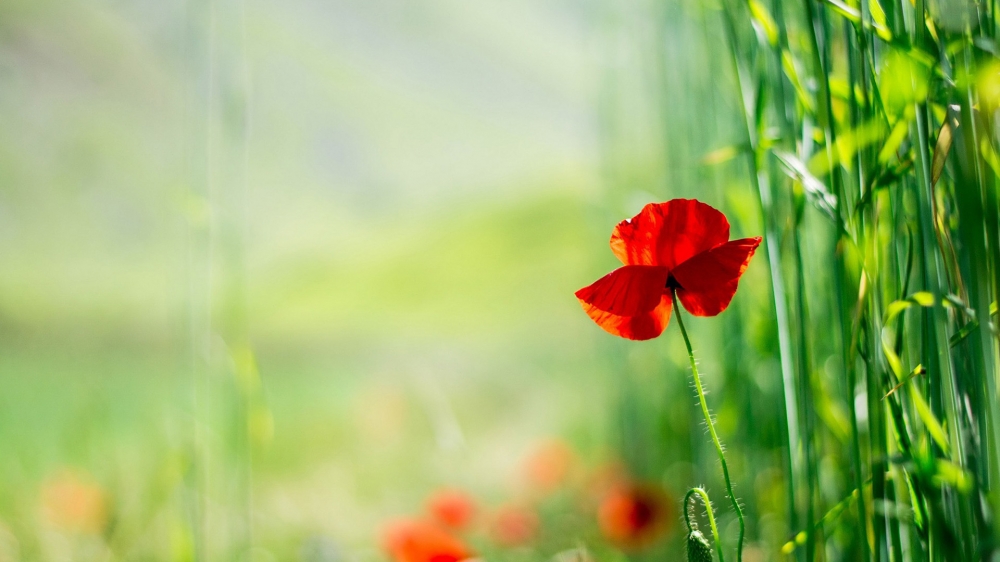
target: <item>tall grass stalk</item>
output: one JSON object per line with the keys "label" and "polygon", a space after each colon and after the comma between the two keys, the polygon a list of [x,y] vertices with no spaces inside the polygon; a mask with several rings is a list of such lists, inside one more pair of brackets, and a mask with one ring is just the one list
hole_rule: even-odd
{"label": "tall grass stalk", "polygon": [[744,82],[745,73],[742,67],[737,46],[738,42],[734,15],[724,9],[724,29],[730,49],[732,68],[737,88],[737,102],[745,136],[743,141],[749,170],[749,179],[757,198],[764,226],[764,247],[768,261],[777,332],[788,445],[786,449],[787,483],[790,522],[792,526],[798,526],[797,511],[795,504],[797,484],[802,472],[801,465],[797,452],[800,442],[798,398],[796,389],[791,336],[785,291],[785,277],[780,260],[780,243],[777,216],[768,178],[761,169],[759,162],[760,147],[759,128],[752,125],[758,121],[750,116],[755,113],[756,103]]}
{"label": "tall grass stalk", "polygon": [[[665,131],[666,166],[686,166],[690,148],[710,133],[700,171],[667,170],[667,195],[700,195],[684,179],[715,183],[738,228],[763,230],[767,272],[749,274],[769,278],[766,333],[752,322],[765,312],[743,290],[730,317],[749,318],[748,326],[725,330],[727,351],[740,347],[740,357],[726,357],[725,393],[717,408],[721,420],[751,412],[742,401],[758,392],[780,402],[784,410],[763,412],[766,423],[784,423],[784,443],[761,443],[742,429],[728,440],[733,477],[749,484],[737,460],[767,464],[747,470],[760,480],[745,486],[747,546],[770,560],[889,562],[991,560],[1000,552],[1000,340],[996,310],[1000,287],[1000,60],[995,3],[940,0],[723,0],[703,4],[696,26],[704,35],[688,61],[658,54],[646,59],[675,67],[649,74],[664,77],[687,72],[688,85],[658,79],[658,118],[682,125]],[[669,49],[672,27],[684,28],[684,3],[668,0],[655,6],[656,42],[650,47]],[[763,476],[781,466],[781,495]],[[756,198],[757,220],[747,219],[747,195]],[[758,389],[763,372],[775,379],[774,388]],[[691,66],[705,51],[714,56],[701,69]],[[775,517],[779,508],[783,537],[775,541]],[[706,72],[725,67],[726,81]],[[700,92],[703,83],[731,89]],[[687,89],[702,93],[705,100],[692,100]]]}
{"label": "tall grass stalk", "polygon": [[[993,4],[940,3],[933,12],[925,1],[734,0],[723,3],[721,23],[727,38],[749,166],[748,182],[760,201],[775,303],[789,433],[789,525],[797,539],[785,551],[804,560],[989,560],[997,547],[998,423],[998,339],[994,315],[1000,284],[996,120],[997,94],[982,85],[1000,81]],[[829,526],[830,490],[820,482],[820,460],[847,459],[842,469],[859,492],[852,517],[840,515],[834,528]],[[848,412],[848,438],[838,439],[839,428],[814,413],[833,406]],[[827,259],[805,255],[818,231],[831,240]],[[816,318],[832,318],[839,326],[835,340],[818,340]],[[821,374],[812,358],[820,354],[839,358],[839,371]],[[826,376],[839,376],[844,395],[827,394]],[[804,275],[808,268],[820,268],[830,282]]]}

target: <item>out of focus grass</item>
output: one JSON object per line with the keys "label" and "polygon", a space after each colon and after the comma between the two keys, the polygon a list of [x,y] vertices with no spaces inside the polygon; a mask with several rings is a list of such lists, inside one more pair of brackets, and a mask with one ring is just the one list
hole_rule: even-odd
{"label": "out of focus grass", "polygon": [[[419,511],[428,492],[443,486],[462,486],[493,506],[515,497],[523,458],[541,440],[560,435],[600,457],[606,429],[605,392],[572,291],[593,271],[589,248],[606,236],[588,224],[598,201],[596,123],[590,108],[595,72],[586,50],[588,10],[553,2],[491,7],[429,2],[405,6],[386,3],[216,2],[207,16],[196,3],[7,2],[0,9],[0,397],[0,560],[191,559],[197,549],[190,527],[198,504],[214,541],[240,536],[239,528],[219,521],[241,519],[240,478],[250,468],[254,559],[323,559],[314,545],[335,544],[345,559],[378,559],[378,532],[385,519]],[[227,185],[225,153],[208,153],[208,188],[191,182],[190,146],[203,124],[212,139],[242,115],[250,125],[241,140],[242,197],[220,203],[214,186]],[[110,510],[99,538],[62,529],[46,515],[45,492],[68,480],[99,488]],[[251,402],[242,403],[230,368],[245,344],[252,351],[261,380]],[[233,270],[223,219],[237,206],[246,215],[238,236],[243,265]],[[227,310],[234,298],[243,308],[245,342],[227,341]],[[246,70],[238,99],[199,98],[209,80],[224,91]],[[192,342],[192,318],[211,317],[210,337]],[[208,75],[192,75],[190,59],[217,55]],[[246,422],[249,446],[234,437]]]}

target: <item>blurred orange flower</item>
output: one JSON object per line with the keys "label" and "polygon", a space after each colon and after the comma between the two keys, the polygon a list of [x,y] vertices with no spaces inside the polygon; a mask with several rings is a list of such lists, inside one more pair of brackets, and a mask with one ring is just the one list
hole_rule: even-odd
{"label": "blurred orange flower", "polygon": [[99,533],[104,530],[108,517],[108,499],[103,489],[84,475],[66,471],[51,477],[42,487],[40,500],[43,516],[53,525],[65,531],[84,533]]}
{"label": "blurred orange flower", "polygon": [[598,508],[598,520],[601,530],[610,541],[622,548],[628,550],[640,549],[653,543],[671,529],[674,519],[672,503],[662,489],[656,486],[631,483],[620,483],[611,487],[602,500]]}
{"label": "blurred orange flower", "polygon": [[595,467],[589,474],[586,481],[586,487],[588,494],[588,499],[598,502],[613,488],[629,480],[627,467],[623,461],[617,459],[605,462]]}
{"label": "blurred orange flower", "polygon": [[433,494],[427,501],[427,509],[431,516],[438,522],[453,529],[460,530],[465,528],[471,523],[476,511],[475,504],[469,495],[462,491],[451,489],[443,489]]}
{"label": "blurred orange flower", "polygon": [[541,444],[525,461],[525,475],[530,483],[544,490],[550,490],[562,484],[568,476],[574,460],[574,454],[571,448],[564,442],[558,440],[554,440]]}
{"label": "blurred orange flower", "polygon": [[417,520],[401,520],[388,524],[384,531],[383,547],[395,562],[458,562],[474,557],[469,548],[461,541],[433,523]]}
{"label": "blurred orange flower", "polygon": [[504,546],[519,546],[531,542],[536,536],[539,530],[540,522],[538,515],[531,508],[513,504],[509,504],[501,507],[494,513],[490,527],[490,534],[494,541]]}

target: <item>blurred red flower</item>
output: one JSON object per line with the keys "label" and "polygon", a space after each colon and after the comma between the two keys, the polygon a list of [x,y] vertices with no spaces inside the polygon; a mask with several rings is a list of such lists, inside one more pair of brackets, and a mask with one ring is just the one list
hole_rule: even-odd
{"label": "blurred red flower", "polygon": [[691,199],[676,199],[665,202],[646,205],[638,215],[616,225],[610,243],[613,252],[625,265],[575,293],[586,313],[607,332],[627,339],[646,340],[659,336],[668,324],[672,306],[670,290],[675,290],[683,306],[694,316],[715,316],[727,308],[736,291],[739,279],[761,241],[760,237],[729,241],[730,226],[724,214],[708,205]]}
{"label": "blurred red flower", "polygon": [[603,533],[609,540],[623,549],[632,550],[644,547],[653,543],[671,529],[674,519],[672,504],[668,497],[659,487],[632,483],[620,483],[610,488],[598,507],[598,523]]}
{"label": "blurred red flower", "polygon": [[84,474],[67,471],[50,478],[43,486],[41,492],[41,506],[45,518],[55,526],[67,531],[86,533],[99,533],[103,531],[107,523],[109,513],[108,498],[103,489]]}
{"label": "blurred red flower", "polygon": [[433,494],[427,501],[427,510],[434,519],[445,526],[458,530],[464,529],[472,520],[475,514],[476,508],[475,504],[469,495],[459,490],[443,489]]}
{"label": "blurred red flower", "polygon": [[542,444],[527,457],[524,467],[526,479],[533,485],[541,490],[548,491],[558,487],[567,479],[574,460],[573,450],[564,442],[557,440],[553,440]]}
{"label": "blurred red flower", "polygon": [[499,508],[494,515],[490,527],[490,533],[494,541],[504,546],[520,546],[531,542],[537,534],[540,526],[539,516],[530,508],[514,504],[509,504]]}
{"label": "blurred red flower", "polygon": [[433,523],[417,520],[398,520],[386,526],[383,537],[383,547],[395,562],[458,562],[474,557],[469,548],[461,541]]}

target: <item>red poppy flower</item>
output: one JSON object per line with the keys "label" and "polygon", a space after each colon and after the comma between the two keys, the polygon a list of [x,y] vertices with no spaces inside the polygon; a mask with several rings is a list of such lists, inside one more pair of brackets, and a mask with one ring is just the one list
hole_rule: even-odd
{"label": "red poppy flower", "polygon": [[525,475],[530,484],[541,491],[548,492],[557,488],[566,481],[572,469],[575,458],[572,449],[564,442],[557,440],[542,443],[526,460],[524,467]]}
{"label": "red poppy flower", "polygon": [[444,489],[437,492],[428,499],[427,510],[434,519],[444,525],[453,529],[460,530],[468,526],[475,514],[476,507],[472,499],[465,493],[459,490]]}
{"label": "red poppy flower", "polygon": [[384,533],[383,547],[395,562],[458,562],[474,557],[464,543],[439,527],[429,522],[417,520],[399,520],[387,526]]}
{"label": "red poppy flower", "polygon": [[602,500],[598,509],[598,522],[603,533],[610,541],[627,550],[637,549],[650,545],[671,529],[674,518],[671,503],[664,492],[658,487],[637,484],[621,483],[612,487]]}
{"label": "red poppy flower", "polygon": [[675,199],[666,202],[646,205],[638,215],[617,225],[610,241],[612,251],[625,265],[575,293],[587,314],[607,332],[627,339],[646,340],[659,336],[668,324],[672,306],[670,290],[674,290],[684,307],[694,316],[715,316],[727,308],[736,291],[739,279],[761,241],[761,237],[729,240],[730,224],[721,212],[697,200]]}
{"label": "red poppy flower", "polygon": [[498,509],[493,518],[490,528],[490,534],[496,543],[510,547],[523,545],[531,542],[536,536],[539,530],[540,522],[538,515],[531,509],[513,504],[508,504]]}
{"label": "red poppy flower", "polygon": [[66,471],[55,476],[45,483],[41,492],[41,505],[45,518],[56,527],[67,531],[96,534],[103,531],[108,521],[109,505],[109,498],[105,491],[85,474]]}

